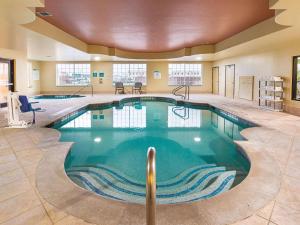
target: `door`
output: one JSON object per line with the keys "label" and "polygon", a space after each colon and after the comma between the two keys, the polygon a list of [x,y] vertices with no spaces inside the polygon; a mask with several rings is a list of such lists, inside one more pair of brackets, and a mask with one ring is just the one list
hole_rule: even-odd
{"label": "door", "polygon": [[231,65],[226,65],[225,68],[225,96],[229,98],[234,98],[235,90],[235,65],[233,64]]}
{"label": "door", "polygon": [[213,67],[212,70],[212,90],[213,94],[217,94],[218,96],[219,92],[219,67]]}
{"label": "door", "polygon": [[13,70],[13,62],[12,60],[2,59],[0,57],[0,107],[6,105],[6,98],[9,91],[13,91],[13,75],[14,77]]}

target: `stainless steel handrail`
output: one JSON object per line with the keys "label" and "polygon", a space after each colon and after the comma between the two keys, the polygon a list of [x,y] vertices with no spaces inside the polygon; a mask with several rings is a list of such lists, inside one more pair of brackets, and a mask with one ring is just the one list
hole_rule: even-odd
{"label": "stainless steel handrail", "polygon": [[148,150],[147,157],[147,161],[146,182],[146,224],[149,225],[155,225],[156,209],[156,151],[154,147],[149,147]]}
{"label": "stainless steel handrail", "polygon": [[91,87],[91,91],[92,97],[94,95],[93,86],[94,85],[86,85],[88,86],[84,86],[82,87],[78,90],[72,94],[71,95],[73,96],[80,93],[81,91],[88,87]]}
{"label": "stainless steel handrail", "polygon": [[[188,85],[181,85],[177,87],[172,90],[172,93],[173,95],[182,97],[184,100],[188,99],[189,101],[190,91],[190,86]],[[178,91],[182,89],[183,87],[184,89],[184,94],[177,93]]]}

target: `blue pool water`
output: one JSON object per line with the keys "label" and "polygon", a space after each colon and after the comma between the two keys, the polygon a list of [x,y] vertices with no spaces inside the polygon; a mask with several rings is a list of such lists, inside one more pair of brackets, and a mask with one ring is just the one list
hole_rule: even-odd
{"label": "blue pool water", "polygon": [[62,99],[77,98],[83,97],[85,96],[77,95],[38,95],[40,96],[35,96],[34,99]]}
{"label": "blue pool water", "polygon": [[157,189],[157,200],[159,204],[190,202],[212,197],[228,190],[238,184],[247,176],[250,166],[249,162],[238,150],[233,140],[243,140],[239,131],[252,125],[226,112],[207,106],[183,105],[177,105],[172,101],[146,101],[129,100],[125,102],[89,107],[68,118],[55,124],[54,127],[62,133],[61,140],[75,142],[65,161],[65,169],[69,177],[80,186],[108,198],[121,201],[144,204],[145,200],[146,159],[148,146],[156,147]]}

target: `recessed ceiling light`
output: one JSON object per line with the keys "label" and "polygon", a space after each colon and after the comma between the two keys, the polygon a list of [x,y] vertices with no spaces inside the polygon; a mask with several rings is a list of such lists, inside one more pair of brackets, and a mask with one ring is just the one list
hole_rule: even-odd
{"label": "recessed ceiling light", "polygon": [[96,61],[100,61],[101,59],[101,57],[99,56],[95,56],[94,59]]}
{"label": "recessed ceiling light", "polygon": [[202,60],[202,57],[198,56],[200,57],[196,57],[196,60]]}
{"label": "recessed ceiling light", "polygon": [[36,14],[42,17],[48,17],[53,15],[46,11],[42,11],[40,12],[36,12]]}
{"label": "recessed ceiling light", "polygon": [[194,141],[196,142],[200,142],[201,140],[201,138],[199,137],[194,137]]}
{"label": "recessed ceiling light", "polygon": [[94,140],[95,143],[100,143],[102,141],[101,137],[96,137]]}

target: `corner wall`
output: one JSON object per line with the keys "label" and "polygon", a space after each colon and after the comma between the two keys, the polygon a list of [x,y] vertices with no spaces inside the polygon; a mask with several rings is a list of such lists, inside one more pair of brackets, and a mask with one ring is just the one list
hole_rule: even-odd
{"label": "corner wall", "polygon": [[[14,60],[15,64],[15,90],[23,94],[39,94],[40,90],[39,89],[39,82],[34,82],[31,88],[28,85],[27,63],[29,62],[27,58],[27,42],[25,30],[18,25],[10,24],[0,20],[0,32],[1,36],[0,41],[0,57],[3,58]],[[38,68],[39,64],[35,61],[32,66]]]}
{"label": "corner wall", "polygon": [[284,91],[285,107],[285,111],[293,114],[300,115],[300,102],[298,101],[291,100],[292,74],[292,57],[295,56],[300,55],[300,44],[298,40],[288,42],[283,45],[271,45],[267,48],[259,50],[252,51],[252,49],[248,49],[250,53],[245,53],[241,55],[217,61],[214,62],[214,66],[219,66],[220,76],[219,84],[221,89],[220,95],[224,96],[225,78],[225,65],[234,64],[236,69],[235,95],[235,99],[239,99],[239,76],[255,76],[254,93],[254,103],[258,105],[258,83],[259,79],[266,78],[273,76],[280,76],[284,78],[285,84]]}

